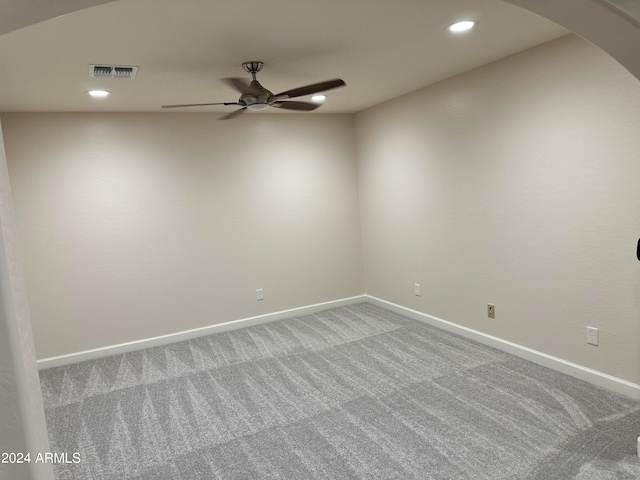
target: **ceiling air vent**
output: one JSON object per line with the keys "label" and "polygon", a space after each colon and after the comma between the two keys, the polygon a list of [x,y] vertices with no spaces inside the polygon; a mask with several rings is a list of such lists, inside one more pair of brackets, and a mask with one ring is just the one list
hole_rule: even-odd
{"label": "ceiling air vent", "polygon": [[126,66],[104,65],[89,65],[89,73],[90,77],[109,78],[133,78],[137,75],[138,67],[136,66]]}

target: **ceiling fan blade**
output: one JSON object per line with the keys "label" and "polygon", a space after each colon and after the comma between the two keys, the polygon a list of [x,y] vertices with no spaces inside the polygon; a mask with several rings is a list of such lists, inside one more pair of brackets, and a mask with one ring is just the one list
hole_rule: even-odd
{"label": "ceiling fan blade", "polygon": [[247,94],[258,93],[251,86],[249,79],[238,77],[230,77],[226,78],[221,78],[220,80],[230,87],[242,94]]}
{"label": "ceiling fan blade", "polygon": [[236,102],[226,102],[224,103],[209,103],[189,104],[167,105],[162,105],[163,110],[164,109],[171,108],[192,107],[202,106],[223,105],[238,105],[238,103]]}
{"label": "ceiling fan blade", "polygon": [[347,85],[342,79],[334,79],[297,88],[286,91],[279,94],[275,95],[276,99],[282,99],[291,98],[313,94],[325,91]]}
{"label": "ceiling fan blade", "polygon": [[247,107],[243,107],[219,118],[219,120],[226,120],[234,118],[240,114],[245,112]]}
{"label": "ceiling fan blade", "polygon": [[284,109],[303,111],[311,111],[317,109],[321,105],[307,102],[293,101],[275,101],[271,106]]}

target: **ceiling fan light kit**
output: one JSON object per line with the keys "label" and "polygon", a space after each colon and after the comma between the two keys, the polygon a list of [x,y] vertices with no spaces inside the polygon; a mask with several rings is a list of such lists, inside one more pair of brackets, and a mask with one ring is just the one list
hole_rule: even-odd
{"label": "ceiling fan light kit", "polygon": [[236,105],[242,107],[220,118],[221,119],[230,119],[235,117],[247,110],[258,111],[273,107],[284,109],[300,111],[311,111],[321,107],[320,103],[314,103],[299,101],[287,101],[288,99],[315,94],[347,85],[342,79],[335,79],[304,86],[282,92],[275,95],[260,84],[255,75],[263,68],[265,63],[258,61],[243,62],[242,66],[246,72],[251,74],[251,82],[244,78],[235,77],[225,78],[221,80],[241,94],[237,102],[165,105],[161,108],[176,108],[221,105]]}

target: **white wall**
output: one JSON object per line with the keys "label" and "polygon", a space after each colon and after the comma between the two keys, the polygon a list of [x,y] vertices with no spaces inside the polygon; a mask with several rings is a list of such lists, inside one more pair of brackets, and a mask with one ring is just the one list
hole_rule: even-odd
{"label": "white wall", "polygon": [[[353,116],[253,114],[231,121],[217,121],[218,114],[2,114],[5,140],[38,358],[67,354],[356,295],[364,293],[353,128]],[[257,302],[255,289],[264,288],[265,300]]]}
{"label": "white wall", "polygon": [[[640,266],[634,255],[640,228],[640,83],[600,50],[571,35],[360,113],[356,118],[356,129],[366,293],[635,383],[640,383]],[[600,347],[586,345],[586,325],[600,328]],[[487,319],[486,303],[496,304],[496,319]],[[422,284],[422,297],[414,296],[413,283]]]}
{"label": "white wall", "polygon": [[4,148],[2,140],[2,131],[0,127],[0,396],[0,453],[30,453],[33,463],[0,462],[0,479],[18,478],[25,479],[36,478],[40,480],[53,479],[53,470],[52,465],[34,462],[38,453],[48,452],[49,448],[44,411],[33,345],[33,338],[21,264]]}

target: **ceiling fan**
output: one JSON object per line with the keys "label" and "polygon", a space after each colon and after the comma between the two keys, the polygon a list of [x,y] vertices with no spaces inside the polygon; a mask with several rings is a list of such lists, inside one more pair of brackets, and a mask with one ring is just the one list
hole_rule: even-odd
{"label": "ceiling fan", "polygon": [[172,105],[163,105],[162,108],[172,108],[223,105],[237,105],[242,107],[220,118],[221,119],[231,119],[248,110],[258,111],[271,107],[293,110],[304,111],[314,110],[320,106],[319,104],[300,101],[285,101],[288,99],[322,92],[347,85],[342,79],[335,79],[304,86],[285,91],[275,95],[260,84],[256,78],[256,74],[261,70],[264,64],[258,60],[242,63],[244,70],[251,74],[253,80],[235,77],[221,79],[228,85],[242,94],[237,102],[207,103]]}

